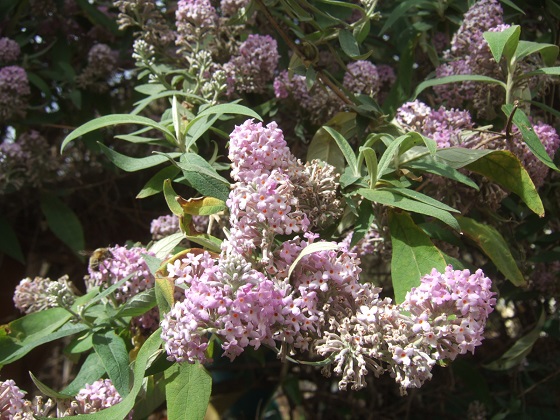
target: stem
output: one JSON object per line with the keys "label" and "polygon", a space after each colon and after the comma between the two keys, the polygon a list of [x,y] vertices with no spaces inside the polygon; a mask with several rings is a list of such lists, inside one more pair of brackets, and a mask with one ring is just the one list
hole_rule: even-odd
{"label": "stem", "polygon": [[[305,55],[278,24],[262,0],[255,0],[258,6],[271,24],[292,51],[301,58],[304,63],[308,63],[309,61]],[[347,105],[353,105],[353,102],[319,69],[314,69],[316,72],[318,80],[323,84],[327,86]],[[310,62],[308,66],[313,66]]]}
{"label": "stem", "polygon": [[516,64],[516,60],[514,56],[508,64],[507,69],[506,93],[506,97],[505,104],[513,104],[513,92],[515,84],[514,76],[515,72]]}

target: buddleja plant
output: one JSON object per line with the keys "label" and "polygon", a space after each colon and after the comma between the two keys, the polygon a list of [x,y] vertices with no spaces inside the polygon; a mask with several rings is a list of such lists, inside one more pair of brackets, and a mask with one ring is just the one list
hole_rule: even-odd
{"label": "buddleja plant", "polygon": [[[515,193],[530,212],[542,216],[545,210],[535,186],[543,165],[558,171],[552,159],[560,142],[552,126],[532,126],[525,104],[540,84],[524,83],[528,78],[556,74],[557,46],[520,41],[520,26],[488,27],[471,16],[492,11],[503,17],[497,1],[481,1],[468,11],[435,78],[419,83],[414,92],[406,78],[407,50],[402,52],[398,77],[392,67],[372,64],[371,56],[379,22],[384,22],[381,33],[404,17],[414,4],[406,1],[384,15],[373,1],[245,2],[222,1],[218,10],[209,1],[178,1],[174,30],[168,27],[162,11],[149,2],[116,2],[122,13],[121,25],[140,27],[134,47],[140,93],[146,95],[130,114],[102,116],[69,133],[61,147],[96,129],[129,123],[143,128],[115,138],[152,147],[152,154],[136,159],[100,143],[101,151],[118,167],[132,173],[165,164],[138,194],[139,199],[161,193],[177,222],[172,233],[145,246],[99,249],[90,263],[85,295],[79,297],[68,280],[26,279],[16,290],[16,305],[28,315],[11,323],[2,337],[1,365],[12,363],[39,345],[68,336],[67,354],[86,357],[77,376],[67,388],[58,392],[33,379],[50,401],[27,401],[14,383],[6,380],[2,385],[14,418],[22,412],[47,415],[56,404],[58,416],[89,413],[87,418],[142,418],[165,402],[169,418],[203,418],[211,395],[212,378],[206,369],[223,356],[232,361],[247,353],[270,352],[282,362],[319,368],[325,376],[334,376],[339,390],[358,391],[385,373],[395,379],[402,395],[431,379],[435,365],[444,366],[480,345],[503,278],[517,288],[527,283],[499,229],[471,210],[485,208],[495,211],[503,197]],[[481,101],[479,81],[503,88],[502,117],[485,102],[484,119],[496,119],[503,132],[477,126],[466,109],[433,108],[414,99],[430,86],[440,89],[440,101]],[[449,249],[467,237],[489,261],[495,281]],[[376,253],[378,266],[390,266],[390,285],[371,277],[360,262],[368,251]],[[460,64],[462,40],[478,37],[482,45]],[[288,142],[301,147],[301,138],[309,140],[305,161],[291,153]],[[531,62],[529,72],[519,72],[525,59],[540,52],[543,66]],[[475,67],[485,53],[495,73],[491,76]],[[150,4],[151,20],[139,18],[143,3]],[[446,74],[463,65],[471,73]],[[284,124],[294,131],[290,139],[280,127]],[[392,290],[392,298],[382,294],[381,284]],[[273,34],[259,33],[269,24]]]}

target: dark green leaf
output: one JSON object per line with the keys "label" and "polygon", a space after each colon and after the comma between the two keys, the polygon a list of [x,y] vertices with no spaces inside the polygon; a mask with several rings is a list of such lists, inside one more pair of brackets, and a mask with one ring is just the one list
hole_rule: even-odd
{"label": "dark green leaf", "polygon": [[392,249],[391,272],[392,281],[395,294],[395,299],[397,303],[402,303],[406,297],[406,293],[413,287],[419,286],[421,277],[429,273],[435,268],[442,273],[446,267],[446,262],[444,256],[433,244],[428,236],[415,224],[410,216],[406,213],[398,213],[390,210],[389,215],[389,225],[391,237]]}
{"label": "dark green leaf", "polygon": [[52,389],[43,383],[32,374],[34,373],[30,372],[29,373],[31,378],[33,382],[42,394],[49,398],[62,399],[62,400],[71,398],[71,395],[60,393]]}
{"label": "dark green leaf", "polygon": [[211,391],[212,378],[200,363],[193,364],[183,363],[185,364],[176,364],[165,371],[167,408],[167,413],[169,420],[196,420],[203,419],[207,410]]}
{"label": "dark green leaf", "polygon": [[163,183],[165,179],[172,179],[182,171],[179,168],[173,165],[167,167],[162,169],[151,178],[145,185],[135,198],[139,199],[148,197],[162,192],[163,188]]}
{"label": "dark green leaf", "polygon": [[[149,156],[141,158],[135,158],[127,156],[115,151],[101,143],[98,144],[101,150],[109,159],[114,165],[125,171],[130,172],[138,171],[159,165],[168,161],[169,161],[169,158],[161,154]],[[177,152],[173,152],[166,155],[173,158],[181,156],[181,154]]]}
{"label": "dark green leaf", "polygon": [[404,16],[411,8],[420,7],[431,3],[417,0],[406,0],[408,1],[403,1],[397,4],[388,17],[384,25],[380,31],[379,36],[383,35],[383,34],[397,22],[397,20]]}
{"label": "dark green leaf", "polygon": [[15,232],[9,223],[4,217],[0,215],[0,251],[22,263],[24,263],[25,259],[23,253],[21,249],[20,243]]}
{"label": "dark green leaf", "polygon": [[504,276],[516,286],[522,286],[526,284],[525,280],[517,265],[517,263],[510,250],[507,243],[501,234],[492,226],[480,223],[473,219],[457,215],[457,219],[465,236],[474,242],[490,259]]}
{"label": "dark green leaf", "polygon": [[93,334],[93,346],[95,351],[98,355],[108,375],[116,389],[123,398],[128,395],[130,388],[129,356],[124,340],[112,330]]}
{"label": "dark green leaf", "polygon": [[449,212],[433,206],[402,195],[400,193],[386,189],[357,189],[357,194],[361,195],[368,200],[388,206],[399,208],[409,211],[427,215],[438,219],[447,224],[457,231],[461,231],[459,225],[454,217]]}
{"label": "dark green leaf", "polygon": [[334,129],[328,126],[321,127],[335,140],[340,150],[344,156],[350,167],[355,175],[359,175],[359,169],[357,163],[357,159],[354,152],[352,148],[344,136],[343,136],[338,132]]}
{"label": "dark green leaf", "polygon": [[52,232],[62,241],[76,253],[85,249],[85,241],[82,226],[77,216],[72,209],[57,197],[51,194],[43,193],[41,196],[41,209],[46,218],[47,223]]}
{"label": "dark green leaf", "polygon": [[544,214],[544,207],[536,189],[529,175],[518,159],[510,151],[492,151],[474,162],[465,166],[465,168],[473,172],[483,175],[490,180],[495,182],[507,190],[512,192],[518,195],[532,211],[542,217]]}
{"label": "dark green leaf", "polygon": [[180,216],[183,214],[183,210],[181,206],[177,201],[178,195],[174,190],[171,183],[171,179],[166,179],[163,184],[163,191],[166,202],[169,208],[174,215]]}
{"label": "dark green leaf", "polygon": [[339,31],[339,36],[338,36],[341,48],[345,54],[352,58],[354,58],[360,55],[359,45],[351,32],[347,30],[343,29]]}
{"label": "dark green leaf", "polygon": [[551,44],[533,42],[525,41],[520,41],[515,55],[518,61],[524,58],[529,55],[539,52],[546,66],[550,66],[554,65],[558,56],[559,51],[559,47],[557,45]]}
{"label": "dark green leaf", "polygon": [[402,166],[414,170],[418,170],[442,176],[464,184],[478,191],[479,189],[478,185],[467,176],[448,165],[444,164],[433,157],[429,156],[425,156],[420,159],[412,161],[408,164]]}
{"label": "dark green leaf", "polygon": [[114,114],[97,118],[86,123],[77,128],[68,135],[64,140],[61,146],[61,152],[63,151],[67,144],[79,137],[92,131],[102,128],[115,125],[124,124],[136,124],[151,127],[156,129],[174,139],[174,134],[164,126],[148,118],[134,115],[124,114]]}
{"label": "dark green leaf", "polygon": [[522,74],[521,77],[529,77],[537,75],[550,75],[559,76],[560,74],[560,67],[547,67],[525,73]]}
{"label": "dark green leaf", "polygon": [[157,305],[155,294],[155,289],[153,288],[141,292],[137,294],[132,297],[123,305],[119,309],[116,316],[123,317],[133,317],[142,315]]}
{"label": "dark green leaf", "polygon": [[455,75],[451,76],[447,76],[439,78],[427,80],[421,83],[417,86],[413,96],[413,100],[417,98],[421,92],[430,87],[446,84],[453,83],[463,82],[468,81],[472,81],[488,83],[496,84],[506,89],[505,83],[497,79],[492,78],[487,76],[475,75]]}
{"label": "dark green leaf", "polygon": [[514,25],[508,28],[507,28],[500,32],[484,32],[483,36],[488,43],[493,56],[498,64],[501,60],[503,55],[508,62],[513,56],[517,48],[521,31],[520,26]]}
{"label": "dark green leaf", "polygon": [[87,357],[81,367],[80,370],[74,379],[67,387],[62,390],[62,393],[69,395],[76,395],[81,389],[85,388],[85,384],[91,384],[101,378],[106,372],[104,366],[96,352],[92,352]]}
{"label": "dark green leaf", "polygon": [[192,187],[198,191],[204,196],[208,196],[215,197],[225,202],[229,196],[230,184],[226,179],[220,176],[212,166],[208,162],[198,155],[193,153],[187,153],[182,155],[178,165],[182,170],[185,177]]}
{"label": "dark green leaf", "polygon": [[170,311],[174,303],[174,291],[175,287],[172,280],[168,278],[156,278],[155,290],[156,292],[156,298],[160,312],[162,316]]}

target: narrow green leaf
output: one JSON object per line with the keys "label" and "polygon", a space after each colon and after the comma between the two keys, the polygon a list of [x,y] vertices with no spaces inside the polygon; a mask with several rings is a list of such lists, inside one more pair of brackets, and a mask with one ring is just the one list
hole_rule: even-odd
{"label": "narrow green leaf", "polygon": [[395,294],[395,299],[397,303],[402,303],[406,297],[406,293],[413,287],[419,286],[421,277],[429,273],[435,268],[442,273],[446,267],[445,258],[438,248],[434,246],[430,239],[413,221],[409,214],[389,211],[389,225],[391,237],[392,249],[391,272],[392,281]]}
{"label": "narrow green leaf", "polygon": [[93,414],[84,414],[80,415],[80,420],[96,420],[119,419],[124,419],[130,413],[134,406],[137,397],[142,387],[144,380],[144,374],[149,363],[152,359],[153,355],[158,352],[162,342],[161,337],[161,329],[158,329],[145,341],[134,363],[134,373],[133,386],[129,393],[120,403]]}
{"label": "narrow green leaf", "polygon": [[207,234],[200,234],[198,235],[187,235],[186,238],[190,241],[202,246],[207,249],[214,252],[219,253],[221,252],[221,248],[222,240],[211,235]]}
{"label": "narrow green leaf", "polygon": [[119,309],[116,316],[121,317],[134,317],[142,315],[157,305],[155,293],[155,289],[151,288],[143,291],[135,295],[131,298],[123,305]]}
{"label": "narrow green leaf", "polygon": [[364,197],[365,199],[385,205],[433,217],[438,219],[447,224],[457,231],[461,231],[459,225],[454,217],[449,212],[433,206],[402,195],[400,193],[386,189],[363,189],[363,188],[356,191],[356,193]]}
{"label": "narrow green leaf", "polygon": [[506,86],[504,82],[487,76],[477,75],[454,75],[452,76],[447,76],[439,78],[427,80],[418,84],[415,91],[412,99],[416,99],[422,91],[430,87],[452,83],[455,83],[468,81],[472,81],[488,83],[496,84],[500,86],[506,91]]}
{"label": "narrow green leaf", "polygon": [[152,245],[149,250],[155,253],[156,257],[161,258],[167,258],[173,250],[186,236],[181,232],[173,234],[159,240]]}
{"label": "narrow green leaf", "polygon": [[156,129],[174,139],[174,134],[164,126],[148,118],[134,115],[124,114],[114,114],[97,118],[86,123],[77,128],[68,135],[64,140],[61,146],[61,153],[67,145],[67,144],[81,136],[95,130],[110,126],[122,124],[136,124],[151,127]]}
{"label": "narrow green leaf", "polygon": [[64,400],[65,399],[70,399],[71,395],[66,394],[58,392],[49,387],[34,376],[30,370],[29,374],[33,382],[42,394],[46,396],[46,397]]}
{"label": "narrow green leaf", "polygon": [[306,256],[316,252],[323,251],[338,249],[338,244],[334,242],[328,242],[322,241],[320,242],[316,242],[309,245],[302,249],[298,256],[294,261],[290,267],[288,273],[288,280],[296,267],[299,262]]}
{"label": "narrow green leaf", "polygon": [[469,149],[461,147],[453,147],[449,148],[438,149],[436,155],[438,159],[442,161],[447,165],[455,169],[460,169],[472,163],[493,152],[492,150],[484,149]]}
{"label": "narrow green leaf", "polygon": [[378,163],[377,158],[375,152],[372,148],[366,147],[360,147],[360,155],[362,155],[365,161],[369,176],[369,182],[370,188],[374,188],[377,182]]}
{"label": "narrow green leaf", "polygon": [[328,126],[321,127],[334,139],[349,165],[355,175],[360,175],[359,170],[357,163],[357,159],[354,152],[352,148],[346,139],[338,132],[334,129]]}
{"label": "narrow green leaf", "polygon": [[135,198],[139,199],[148,197],[162,192],[163,188],[163,184],[164,180],[168,179],[172,179],[182,171],[179,168],[173,165],[167,167],[162,169],[151,178],[145,185]]}
{"label": "narrow green leaf", "polygon": [[173,188],[170,179],[166,179],[163,183],[163,191],[166,202],[168,206],[172,213],[178,216],[183,215],[183,210],[181,206],[177,201],[177,198],[180,198]]}
{"label": "narrow green leaf", "polygon": [[512,1],[510,0],[500,0],[501,3],[505,4],[524,15],[526,14],[523,10]]}
{"label": "narrow green leaf", "polygon": [[386,189],[397,193],[434,207],[450,212],[454,212],[459,213],[458,210],[443,203],[424,194],[417,191],[405,188],[395,187],[391,187]]}
{"label": "narrow green leaf", "polygon": [[182,210],[185,214],[196,215],[203,215],[207,216],[215,214],[225,209],[227,204],[223,201],[213,197],[205,197],[191,198],[187,200],[181,197],[176,200],[180,206]]}
{"label": "narrow green leaf", "polygon": [[[560,171],[546,151],[542,143],[534,131],[533,127],[529,119],[521,109],[517,108],[512,118],[513,123],[518,127],[523,139],[531,151],[539,160],[552,169],[556,171]],[[501,108],[509,119],[514,108],[512,104],[504,104]]]}
{"label": "narrow green leaf", "polygon": [[419,170],[448,178],[464,184],[478,191],[479,189],[477,184],[467,176],[455,169],[439,161],[435,158],[430,156],[425,156],[420,159],[412,161],[406,165],[401,166],[414,170]]}
{"label": "narrow green leaf", "polygon": [[457,219],[465,236],[474,242],[490,259],[504,276],[516,286],[524,286],[526,282],[518,267],[515,259],[512,255],[507,243],[500,233],[496,229],[489,225],[483,224],[473,219],[457,215]]}
{"label": "narrow green leaf", "polygon": [[212,382],[212,378],[200,363],[191,364],[185,363],[183,364],[175,364],[165,371],[167,408],[167,413],[169,420],[198,420],[203,419],[206,413],[211,392]]}
{"label": "narrow green leaf", "polygon": [[541,43],[526,41],[519,41],[519,44],[515,54],[517,60],[520,60],[532,54],[539,52],[546,66],[553,66],[558,56],[559,52],[559,46],[552,44]]}
{"label": "narrow green leaf", "polygon": [[76,253],[77,253],[85,248],[85,240],[82,226],[75,212],[56,196],[45,192],[41,196],[41,209],[46,218],[47,223],[52,232],[63,242]]}
{"label": "narrow green leaf", "polygon": [[168,278],[156,278],[155,290],[156,294],[156,299],[161,316],[162,316],[170,311],[174,303],[174,293],[175,287],[172,280]]}
{"label": "narrow green leaf", "polygon": [[542,329],[546,320],[545,312],[541,311],[540,317],[534,329],[516,341],[514,345],[509,349],[498,359],[490,363],[483,365],[486,369],[498,371],[504,371],[520,365],[524,361],[526,357],[532,350],[535,343],[540,337]]}
{"label": "narrow green leaf", "polygon": [[473,172],[480,174],[502,186],[505,189],[518,195],[531,210],[540,216],[544,216],[544,207],[537,191],[529,175],[517,157],[508,151],[492,151],[474,162],[465,166],[465,168]]}
{"label": "narrow green leaf", "polygon": [[359,56],[360,52],[358,43],[351,32],[345,29],[341,29],[339,33],[338,37],[340,45],[342,49],[345,54],[352,58]]}
{"label": "narrow green leaf", "polygon": [[[114,165],[125,171],[130,172],[138,171],[159,165],[168,161],[170,159],[164,155],[154,155],[141,158],[135,158],[127,156],[115,151],[101,143],[98,143],[101,150]],[[181,156],[181,154],[177,152],[172,152],[167,155],[174,158]]]}
{"label": "narrow green leaf", "polygon": [[501,60],[503,55],[507,61],[511,60],[517,48],[521,31],[520,26],[518,25],[514,25],[508,28],[507,28],[500,32],[484,32],[483,36],[488,43],[493,56],[498,64]]}
{"label": "narrow green leaf", "polygon": [[385,23],[379,33],[379,36],[383,35],[386,31],[390,28],[402,17],[408,12],[410,8],[420,7],[424,5],[429,4],[429,2],[420,1],[416,0],[406,0],[408,1],[403,1],[396,5],[396,6],[388,17]]}
{"label": "narrow green leaf", "polygon": [[187,153],[182,155],[178,165],[182,170],[185,177],[192,187],[199,191],[202,195],[207,196],[215,197],[225,202],[229,196],[230,184],[226,179],[220,176],[212,166],[208,162],[198,155],[193,153]]}
{"label": "narrow green leaf", "polygon": [[408,133],[395,139],[391,142],[379,160],[378,171],[378,179],[382,178],[385,174],[390,172],[389,168],[394,162],[396,156],[402,154],[411,147],[415,145],[421,144],[424,140],[423,136],[417,135],[417,133]]}
{"label": "narrow green leaf", "polygon": [[4,217],[0,215],[0,251],[22,263],[26,262],[19,241],[15,232],[12,227],[9,223]]}
{"label": "narrow green leaf", "polygon": [[92,352],[87,357],[81,367],[80,370],[72,382],[65,388],[61,392],[68,395],[76,395],[81,389],[85,388],[85,384],[91,384],[101,378],[106,373],[103,364],[96,352]]}
{"label": "narrow green leaf", "polygon": [[129,393],[130,389],[129,357],[127,349],[123,339],[116,334],[113,330],[93,334],[93,346],[95,351],[98,355],[108,375],[116,389],[123,398]]}

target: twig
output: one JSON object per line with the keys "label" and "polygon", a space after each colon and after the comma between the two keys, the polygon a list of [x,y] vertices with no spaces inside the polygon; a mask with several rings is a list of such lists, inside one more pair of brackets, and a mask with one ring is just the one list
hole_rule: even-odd
{"label": "twig", "polygon": [[535,388],[551,379],[555,376],[559,374],[560,374],[560,369],[559,369],[544,378],[540,381],[532,385],[531,386],[520,393],[519,397],[521,397],[527,394],[535,389]]}

